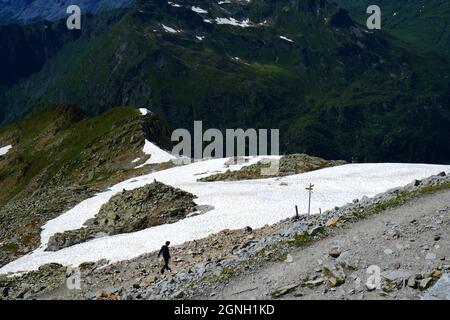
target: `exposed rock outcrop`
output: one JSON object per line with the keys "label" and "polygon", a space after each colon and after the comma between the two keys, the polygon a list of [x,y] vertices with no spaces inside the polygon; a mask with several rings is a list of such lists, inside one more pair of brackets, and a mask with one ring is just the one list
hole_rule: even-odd
{"label": "exposed rock outcrop", "polygon": [[48,245],[47,250],[54,251],[93,239],[100,237],[133,232],[145,229],[150,227],[164,224],[173,223],[184,218],[189,214],[196,210],[196,205],[193,201],[194,195],[184,191],[166,185],[157,181],[144,187],[129,191],[125,190],[121,193],[114,196],[107,203],[102,206],[98,215],[94,218],[87,221],[84,228],[64,232],[56,234],[50,238]]}
{"label": "exposed rock outcrop", "polygon": [[[241,170],[235,171],[231,171],[229,170],[224,173],[212,175],[198,180],[203,182],[222,181],[234,181],[241,180],[260,179],[272,177],[279,177],[297,174],[345,164],[347,163],[342,160],[325,160],[321,158],[311,156],[304,154],[292,154],[281,157],[278,164],[279,169],[272,173],[268,169],[266,173],[262,170],[270,168],[271,163],[267,161],[261,161],[253,165],[243,167]],[[236,159],[237,164],[240,159]]]}

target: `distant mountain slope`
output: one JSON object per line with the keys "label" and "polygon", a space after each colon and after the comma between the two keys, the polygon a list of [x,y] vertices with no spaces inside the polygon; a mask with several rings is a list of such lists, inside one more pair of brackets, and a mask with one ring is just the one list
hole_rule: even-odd
{"label": "distant mountain slope", "polygon": [[[24,25],[11,24],[5,25],[0,25],[0,69],[5,72],[0,72],[0,94],[2,86],[9,86],[13,85],[23,78],[27,78],[32,74],[41,70],[44,64],[66,45],[79,38],[83,34],[84,38],[95,37],[109,29],[122,15],[123,11],[118,10],[113,12],[94,17],[90,15],[83,17],[83,31],[67,29],[65,20],[61,20],[54,22],[45,21]],[[91,22],[95,20],[95,24]]]}
{"label": "distant mountain slope", "polygon": [[18,23],[22,24],[32,22],[44,20],[55,21],[69,15],[65,12],[70,5],[78,5],[83,13],[81,14],[94,13],[98,13],[128,6],[134,1],[132,0],[2,0],[0,3],[0,24],[14,23]]}
{"label": "distant mountain slope", "polygon": [[440,52],[450,57],[450,1],[444,0],[380,0],[375,2],[368,0],[334,0],[336,3],[349,10],[350,14],[359,22],[364,23],[367,18],[366,10],[369,5],[375,4],[379,5],[382,11],[382,29],[387,32],[400,39],[415,46],[420,49],[428,51],[432,50]]}
{"label": "distant mountain slope", "polygon": [[19,79],[27,77],[34,72],[39,71],[47,60],[56,54],[67,42],[75,39],[80,36],[80,32],[69,32],[63,23],[54,23],[44,22],[24,27],[12,24],[0,27],[0,68],[2,71],[0,74],[0,85],[11,85],[17,82]]}
{"label": "distant mountain slope", "polygon": [[90,114],[97,114],[119,105],[149,107],[169,121],[172,127],[190,128],[194,120],[203,120],[205,127],[228,128],[247,127],[280,128],[282,151],[287,153],[302,152],[326,158],[366,161],[449,162],[450,150],[447,139],[450,134],[450,96],[449,62],[444,58],[431,55],[424,56],[380,32],[371,32],[353,22],[345,10],[325,0],[301,0],[294,2],[283,0],[232,1],[220,4],[209,0],[180,0],[175,3],[159,0],[139,1],[114,20],[102,15],[91,17],[79,38],[66,44],[37,72],[8,88],[0,89],[1,123],[13,122],[39,105],[51,105],[57,103],[74,103]]}

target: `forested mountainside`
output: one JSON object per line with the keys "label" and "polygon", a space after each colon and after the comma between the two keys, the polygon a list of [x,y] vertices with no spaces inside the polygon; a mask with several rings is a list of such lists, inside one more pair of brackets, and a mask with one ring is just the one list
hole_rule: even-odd
{"label": "forested mountainside", "polygon": [[448,57],[450,54],[450,2],[445,0],[379,0],[375,2],[366,0],[335,0],[336,3],[347,9],[355,20],[361,23],[365,22],[368,16],[366,12],[367,7],[373,4],[379,5],[382,13],[382,30],[403,41],[423,51],[432,51],[440,53]]}
{"label": "forested mountainside", "polygon": [[[425,52],[383,30],[370,31],[336,4],[323,0],[228,1],[219,3],[205,0],[168,2],[161,0],[137,1],[131,8],[85,17],[81,34],[53,31],[56,44],[43,53],[39,45],[28,53],[41,58],[35,67],[4,81],[0,97],[1,108],[0,121],[4,124],[17,120],[38,106],[69,103],[77,105],[88,113],[96,115],[119,105],[146,107],[159,114],[174,127],[190,128],[194,120],[202,120],[205,128],[280,128],[282,153],[302,152],[332,159],[367,161],[446,162],[450,159],[448,139],[450,132],[450,86],[448,57],[439,53]],[[15,45],[21,37],[12,37],[6,55],[15,56]],[[20,28],[27,31],[37,25],[27,25]]]}

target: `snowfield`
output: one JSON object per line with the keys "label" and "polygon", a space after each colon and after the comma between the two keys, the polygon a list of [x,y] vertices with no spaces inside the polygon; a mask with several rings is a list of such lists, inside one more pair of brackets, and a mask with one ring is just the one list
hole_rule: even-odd
{"label": "snowfield", "polygon": [[[14,273],[35,270],[41,265],[52,262],[75,266],[85,262],[106,259],[112,262],[134,258],[142,254],[158,250],[165,241],[170,240],[174,246],[192,240],[202,238],[225,229],[239,229],[248,226],[255,228],[278,222],[295,214],[294,206],[298,205],[302,212],[306,212],[308,195],[304,188],[311,182],[315,185],[312,201],[312,212],[325,211],[336,206],[340,206],[364,196],[372,197],[391,188],[405,185],[416,179],[421,179],[441,172],[450,170],[449,166],[417,164],[351,164],[280,178],[230,182],[196,182],[199,178],[230,169],[237,170],[244,166],[257,162],[261,157],[252,157],[249,162],[243,165],[225,166],[227,159],[214,159],[177,167],[127,180],[114,186],[110,189],[82,202],[69,211],[46,224],[41,235],[42,246],[30,254],[14,261],[0,269],[0,273]],[[111,197],[124,189],[131,190],[152,183],[154,179],[192,193],[199,197],[194,201],[199,205],[212,205],[214,209],[202,215],[186,218],[176,223],[154,227],[137,232],[101,238],[77,245],[55,252],[45,252],[44,250],[50,236],[58,232],[80,228],[86,220],[95,216],[102,205],[109,201]]]}

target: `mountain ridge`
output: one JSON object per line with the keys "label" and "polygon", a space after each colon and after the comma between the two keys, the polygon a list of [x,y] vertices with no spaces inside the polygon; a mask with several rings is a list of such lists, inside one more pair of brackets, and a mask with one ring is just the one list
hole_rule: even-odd
{"label": "mountain ridge", "polygon": [[149,157],[143,150],[145,140],[149,140],[170,149],[170,142],[167,136],[170,129],[166,123],[154,114],[142,115],[137,108],[123,107],[114,108],[97,117],[90,117],[75,106],[62,105],[44,108],[38,108],[16,123],[0,129],[0,146],[11,145],[11,149],[0,159],[0,226],[3,231],[0,235],[0,265],[34,249],[39,244],[41,228],[45,223],[83,200],[103,191],[118,181],[153,170],[168,168],[173,164],[153,164],[138,168],[137,166]]}

